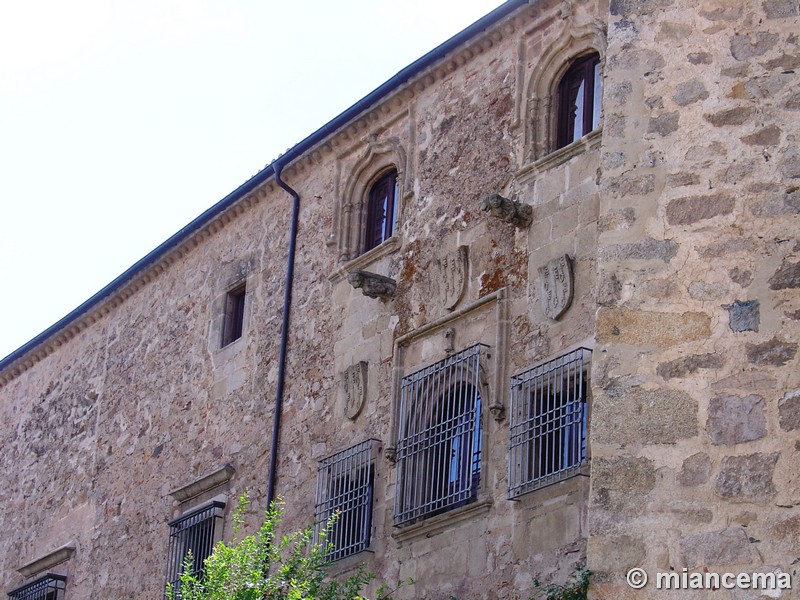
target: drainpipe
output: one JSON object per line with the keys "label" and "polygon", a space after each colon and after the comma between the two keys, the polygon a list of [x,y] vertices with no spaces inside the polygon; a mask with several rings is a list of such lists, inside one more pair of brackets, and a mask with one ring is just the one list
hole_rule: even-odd
{"label": "drainpipe", "polygon": [[285,380],[286,360],[294,271],[296,242],[299,217],[300,198],[298,193],[281,180],[281,173],[282,167],[277,161],[272,164],[276,183],[293,197],[293,206],[287,263],[279,355],[277,384],[274,413],[267,494],[267,508],[274,500],[277,469],[277,458]]}

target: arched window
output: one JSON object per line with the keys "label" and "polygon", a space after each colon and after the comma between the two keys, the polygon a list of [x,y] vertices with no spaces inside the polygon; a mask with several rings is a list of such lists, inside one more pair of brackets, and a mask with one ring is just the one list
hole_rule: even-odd
{"label": "arched window", "polygon": [[602,95],[602,76],[600,66],[600,57],[597,52],[577,59],[565,74],[560,82],[558,95],[559,99],[558,112],[557,148],[561,148],[577,140],[599,127]]}
{"label": "arched window", "polygon": [[370,188],[367,204],[364,252],[376,247],[392,236],[394,230],[397,189],[397,170],[392,170],[381,177]]}
{"label": "arched window", "polygon": [[424,369],[403,379],[400,402],[400,425],[398,433],[395,509],[395,525],[403,525],[444,512],[476,500],[481,476],[482,448],[482,399],[478,374],[481,345],[476,345]]}

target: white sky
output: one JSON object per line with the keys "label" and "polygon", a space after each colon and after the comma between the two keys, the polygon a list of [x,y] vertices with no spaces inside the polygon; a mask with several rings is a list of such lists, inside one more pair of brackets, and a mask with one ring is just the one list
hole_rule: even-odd
{"label": "white sky", "polygon": [[286,149],[294,145],[417,58],[501,4],[502,0],[83,0],[0,0],[0,357],[6,356],[72,310],[206,209],[228,194]]}

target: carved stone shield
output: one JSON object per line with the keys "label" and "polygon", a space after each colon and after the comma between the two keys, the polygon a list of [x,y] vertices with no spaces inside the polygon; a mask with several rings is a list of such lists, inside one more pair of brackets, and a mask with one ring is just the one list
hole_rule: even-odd
{"label": "carved stone shield", "polygon": [[437,294],[447,311],[453,311],[466,292],[468,267],[468,246],[460,246],[456,251],[437,258],[431,264],[432,291]]}
{"label": "carved stone shield", "polygon": [[342,375],[343,381],[343,388],[345,403],[345,414],[347,418],[354,420],[362,410],[366,400],[368,363],[363,360],[347,368]]}
{"label": "carved stone shield", "polygon": [[555,320],[562,316],[571,304],[573,296],[573,276],[571,260],[566,254],[551,261],[538,269],[539,277],[539,287],[542,309],[546,316]]}

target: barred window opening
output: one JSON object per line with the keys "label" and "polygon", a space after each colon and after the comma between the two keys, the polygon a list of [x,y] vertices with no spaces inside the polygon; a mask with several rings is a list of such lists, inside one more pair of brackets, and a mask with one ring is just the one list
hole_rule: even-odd
{"label": "barred window opening", "polygon": [[481,416],[482,404],[479,379],[481,350],[487,347],[479,344],[408,376],[402,380],[400,395],[394,525],[400,526],[450,510],[475,500],[480,482],[482,454]]}
{"label": "barred window opening", "polygon": [[221,531],[221,524],[225,506],[224,502],[215,501],[210,504],[174,520],[169,523],[171,529],[170,533],[167,575],[166,580],[177,593],[175,598],[179,598],[180,580],[186,557],[191,551],[192,559],[192,575],[202,579],[205,559],[211,555],[215,544]]}
{"label": "barred window opening", "polygon": [[[315,517],[317,542],[331,544],[331,550],[326,558],[332,562],[359,552],[369,547],[372,523],[372,510],[374,481],[373,454],[372,450],[377,440],[368,440],[320,461],[318,468]],[[321,538],[320,533],[333,517],[334,521],[326,539]]]}
{"label": "barred window opening", "polygon": [[66,576],[52,573],[48,573],[38,579],[15,589],[8,593],[8,598],[12,600],[63,600],[66,586]]}
{"label": "barred window opening", "polygon": [[513,377],[511,382],[509,458],[509,497],[513,498],[567,478],[579,472],[581,464],[586,460],[586,449],[588,370],[591,358],[591,349],[580,348],[567,354],[544,363]]}

